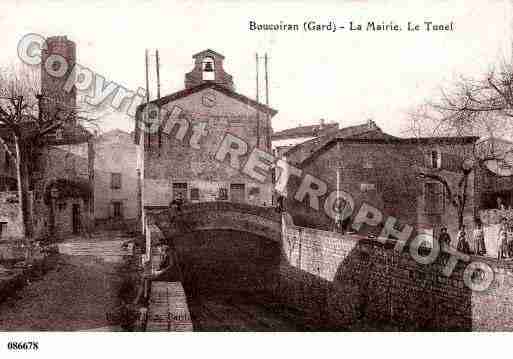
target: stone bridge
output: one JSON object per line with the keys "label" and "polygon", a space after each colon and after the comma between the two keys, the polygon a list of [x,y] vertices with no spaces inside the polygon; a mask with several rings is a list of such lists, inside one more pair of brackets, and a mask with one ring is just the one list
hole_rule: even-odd
{"label": "stone bridge", "polygon": [[184,205],[178,210],[167,207],[145,207],[146,213],[150,222],[158,227],[163,233],[166,238],[170,238],[200,231],[225,230],[229,230],[248,233],[269,239],[276,242],[281,242],[281,214],[270,207],[260,207],[242,203],[224,202],[219,201],[217,202],[206,202],[192,203]]}

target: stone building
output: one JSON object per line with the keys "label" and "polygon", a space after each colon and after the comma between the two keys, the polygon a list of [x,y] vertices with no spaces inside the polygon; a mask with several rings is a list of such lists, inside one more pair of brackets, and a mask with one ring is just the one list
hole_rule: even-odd
{"label": "stone building", "polygon": [[94,163],[94,213],[97,227],[121,227],[133,226],[139,216],[138,207],[137,153],[132,134],[116,129],[98,136],[94,141],[95,158]]}
{"label": "stone building", "polygon": [[[371,121],[367,124],[344,128],[338,131],[336,136],[322,136],[291,148],[285,155],[288,162],[317,178],[326,182],[328,186],[327,194],[337,189],[337,169],[340,173],[339,188],[351,195],[354,200],[353,217],[363,203],[367,203],[379,209],[386,216],[394,216],[401,224],[410,224],[418,228],[425,228],[436,231],[445,224],[454,235],[458,225],[457,211],[450,203],[447,192],[440,181],[421,177],[420,173],[437,175],[447,181],[453,195],[459,191],[459,184],[463,176],[462,164],[465,159],[472,157],[476,137],[406,138],[398,138],[385,133]],[[304,226],[331,230],[335,222],[321,210],[317,211],[309,208],[309,194],[299,203],[294,197],[300,183],[298,178],[292,177],[287,190],[287,207],[296,222]],[[475,198],[474,171],[468,177],[467,199],[464,214],[465,221],[470,222],[474,219]],[[327,195],[322,195],[319,200],[324,201]]]}
{"label": "stone building", "polygon": [[32,220],[35,238],[47,236],[56,239],[75,234],[79,234],[92,229],[93,209],[93,201],[94,159],[93,136],[81,126],[77,125],[59,131],[54,135],[58,138],[53,142],[49,141],[46,146],[38,150],[31,175],[32,181]]}
{"label": "stone building", "polygon": [[485,210],[498,208],[502,204],[505,208],[513,207],[513,142],[503,139],[491,137],[480,140],[476,147],[476,152],[480,165],[478,169],[479,173],[477,184],[479,188],[480,198],[479,197],[480,209]]}
{"label": "stone building", "polygon": [[[248,149],[258,148],[271,153],[271,118],[276,114],[275,110],[236,92],[232,76],[224,71],[224,56],[212,50],[206,50],[192,56],[195,61],[193,70],[185,75],[185,89],[151,102],[152,106],[160,110],[160,127],[143,132],[144,146],[144,167],[140,174],[145,177],[142,192],[145,205],[168,205],[176,196],[191,202],[216,200],[242,202],[263,206],[270,206],[272,201],[272,185],[270,174],[261,182],[248,176],[241,171],[230,166],[228,160],[222,161],[216,159],[216,155],[223,143],[231,138],[237,138],[243,141]],[[137,113],[137,122],[142,124],[146,115],[141,105]],[[240,163],[245,163],[249,156],[249,152],[239,157]],[[138,125],[136,139],[141,144],[139,127]]]}
{"label": "stone building", "polygon": [[[93,162],[94,158],[94,149],[91,142],[92,136],[86,129],[77,122],[76,91],[74,86],[69,89],[65,89],[65,81],[76,61],[76,44],[63,36],[48,37],[42,50],[41,83],[38,113],[28,115],[21,121],[19,130],[21,134],[25,159],[22,163],[24,176],[28,189],[27,211],[28,225],[32,231],[32,238],[49,237],[53,239],[80,233],[90,228],[93,215],[93,198],[92,185],[94,178]],[[2,190],[0,205],[0,221],[4,234],[3,239],[20,238],[22,233],[15,167],[15,158],[8,156],[4,150],[1,156]],[[67,75],[59,77],[52,76],[52,69],[46,68],[46,60],[53,55],[62,56],[68,63]],[[4,125],[0,130],[0,135],[5,142],[11,153],[15,153],[11,129]]]}

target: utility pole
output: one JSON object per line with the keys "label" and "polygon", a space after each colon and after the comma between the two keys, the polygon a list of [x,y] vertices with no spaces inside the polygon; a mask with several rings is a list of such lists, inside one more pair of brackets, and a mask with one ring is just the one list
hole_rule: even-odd
{"label": "utility pole", "polygon": [[[266,105],[269,106],[269,94],[268,73],[268,57],[266,52],[264,57],[265,77],[265,85],[266,101]],[[267,112],[266,119],[266,133],[267,141],[266,145],[268,150],[270,151],[272,146],[271,145],[271,127],[269,114]]]}
{"label": "utility pole", "polygon": [[[146,102],[147,106],[150,100],[149,81],[149,58],[148,49],[146,49],[145,52],[145,69],[146,89]],[[147,131],[147,133],[146,137],[148,148],[149,150],[150,144],[150,139],[151,141],[149,130],[148,132],[147,129],[147,125],[146,121],[143,125],[144,131]],[[148,106],[145,110],[148,111]],[[146,114],[147,117],[150,114]]]}
{"label": "utility pole", "polygon": [[[159,101],[161,97],[160,86],[160,69],[159,52],[157,48],[156,50],[156,65],[157,85],[157,98]],[[161,144],[161,129],[160,114],[160,110],[158,113],[158,126],[159,124],[158,133],[158,144],[160,150]],[[159,150],[159,154],[160,156],[160,152]]]}
{"label": "utility pole", "polygon": [[[337,194],[336,205],[337,211],[336,209],[335,220],[335,231],[341,231],[342,216],[341,209],[341,205],[340,201],[341,201],[340,195],[341,185],[341,172],[342,166],[341,162],[337,162],[336,165]],[[339,156],[340,152],[340,142],[337,142],[337,153]]]}
{"label": "utility pole", "polygon": [[[259,60],[258,53],[256,53],[256,98],[256,102],[259,103]],[[259,148],[260,146],[260,124],[259,111],[257,108],[257,125],[256,129],[257,135],[257,142],[256,147]]]}

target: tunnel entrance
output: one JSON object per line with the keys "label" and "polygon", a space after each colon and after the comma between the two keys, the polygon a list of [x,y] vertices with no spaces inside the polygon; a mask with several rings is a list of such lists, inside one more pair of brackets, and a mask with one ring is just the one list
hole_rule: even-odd
{"label": "tunnel entrance", "polygon": [[277,283],[280,260],[280,243],[250,233],[228,230],[197,231],[172,238],[181,268],[184,286],[195,331],[291,331],[305,329],[298,325],[296,320],[283,311],[275,301],[273,292]]}

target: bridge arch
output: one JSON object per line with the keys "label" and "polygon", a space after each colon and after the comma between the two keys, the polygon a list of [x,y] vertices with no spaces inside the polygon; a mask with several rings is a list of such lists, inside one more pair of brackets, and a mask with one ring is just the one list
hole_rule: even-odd
{"label": "bridge arch", "polygon": [[249,233],[281,243],[281,214],[270,207],[261,207],[242,203],[238,203],[217,201],[218,202],[207,202],[189,203],[182,206],[179,210],[168,207],[145,207],[146,213],[149,221],[158,227],[166,238],[170,238],[200,231],[219,230],[229,230]]}

